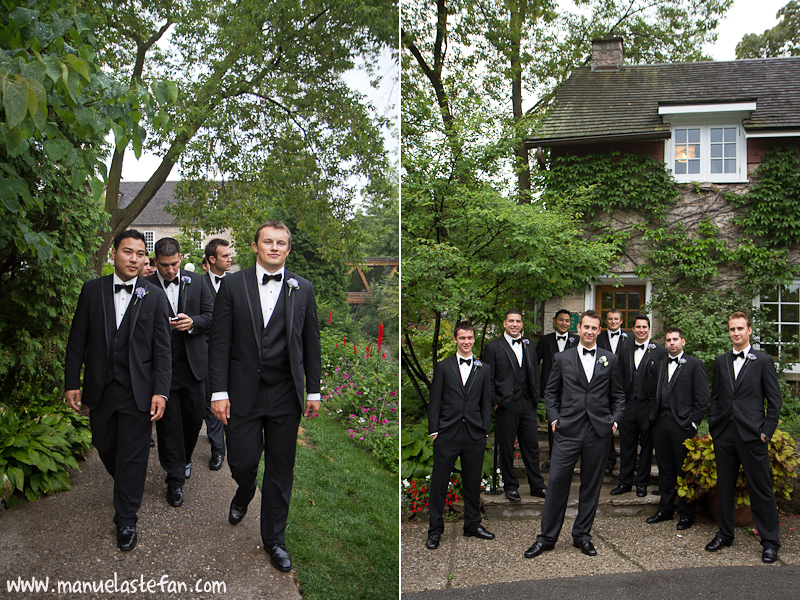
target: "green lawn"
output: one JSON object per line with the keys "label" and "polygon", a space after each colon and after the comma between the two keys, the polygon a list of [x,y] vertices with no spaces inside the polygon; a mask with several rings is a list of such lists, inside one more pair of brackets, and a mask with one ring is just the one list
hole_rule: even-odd
{"label": "green lawn", "polygon": [[384,600],[399,596],[399,504],[397,475],[386,471],[368,454],[354,446],[339,423],[323,416],[309,421],[303,420],[295,467],[295,478],[287,530],[287,547],[292,557],[303,600]]}

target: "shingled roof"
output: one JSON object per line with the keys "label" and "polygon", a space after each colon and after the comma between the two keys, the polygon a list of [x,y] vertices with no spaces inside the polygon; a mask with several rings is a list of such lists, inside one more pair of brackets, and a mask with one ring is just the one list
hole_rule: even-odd
{"label": "shingled roof", "polygon": [[[151,200],[133,222],[132,225],[141,227],[145,226],[174,225],[175,217],[165,211],[165,207],[175,202],[174,195],[178,181],[165,181]],[[120,208],[127,207],[145,184],[145,182],[120,182],[121,199],[119,204]]]}
{"label": "shingled roof", "polygon": [[777,131],[800,128],[800,58],[767,59],[646,65],[624,65],[618,70],[593,70],[589,67],[578,68],[564,83],[536,135],[525,142],[528,147],[560,145],[593,141],[664,139],[670,137],[670,128],[658,111],[660,106],[675,104],[704,104],[755,101],[758,107],[742,123],[746,131]]}

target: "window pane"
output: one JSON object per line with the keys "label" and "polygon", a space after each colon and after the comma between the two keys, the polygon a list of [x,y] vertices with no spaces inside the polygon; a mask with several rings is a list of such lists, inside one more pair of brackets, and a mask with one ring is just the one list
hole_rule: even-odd
{"label": "window pane", "polygon": [[601,307],[604,312],[612,307],[612,292],[601,292]]}
{"label": "window pane", "polygon": [[690,144],[700,144],[700,129],[688,129],[688,140]]}
{"label": "window pane", "polygon": [[736,142],[736,128],[724,128],[724,142]]}
{"label": "window pane", "polygon": [[676,144],[685,144],[687,140],[687,130],[683,129],[675,129],[675,140]]}
{"label": "window pane", "polygon": [[800,302],[800,285],[797,284],[781,286],[781,302]]}
{"label": "window pane", "polygon": [[734,159],[726,159],[724,160],[725,168],[725,173],[735,173],[736,171],[736,160]]}
{"label": "window pane", "polygon": [[723,148],[721,144],[713,144],[710,148],[710,156],[713,160],[713,158],[721,158],[723,154]]}
{"label": "window pane", "polygon": [[711,161],[710,169],[712,174],[722,173],[723,163],[722,159],[715,159]]}
{"label": "window pane", "polygon": [[622,309],[627,308],[627,300],[626,296],[627,296],[625,292],[615,292],[615,307]]}
{"label": "window pane", "polygon": [[800,335],[800,327],[792,325],[782,325],[780,338],[783,343],[791,343],[794,337]]}
{"label": "window pane", "polygon": [[710,141],[713,143],[719,143],[723,141],[723,132],[722,128],[710,128]]}
{"label": "window pane", "polygon": [[762,308],[766,308],[765,317],[766,320],[772,322],[778,322],[778,304],[762,304]]}
{"label": "window pane", "polygon": [[800,322],[800,305],[794,304],[781,304],[781,321],[784,323],[788,322],[795,323]]}
{"label": "window pane", "polygon": [[768,345],[763,345],[762,348],[763,352],[773,357],[777,357],[777,346],[770,344]]}
{"label": "window pane", "polygon": [[725,157],[731,158],[735,158],[736,156],[736,145],[734,144],[725,144],[724,147],[724,153]]}
{"label": "window pane", "polygon": [[631,292],[628,296],[628,308],[632,310],[638,310],[640,307],[640,294],[637,292]]}
{"label": "window pane", "polygon": [[676,174],[686,174],[687,172],[687,166],[686,161],[676,161],[674,170]]}
{"label": "window pane", "polygon": [[760,299],[762,303],[765,302],[778,302],[778,286],[770,286],[770,287],[762,291]]}
{"label": "window pane", "polygon": [[688,173],[691,174],[699,174],[700,172],[700,161],[698,160],[690,160],[688,166]]}

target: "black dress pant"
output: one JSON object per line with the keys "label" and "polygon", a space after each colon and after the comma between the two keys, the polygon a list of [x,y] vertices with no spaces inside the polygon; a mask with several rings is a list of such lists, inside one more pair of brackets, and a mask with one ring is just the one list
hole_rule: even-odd
{"label": "black dress pant", "polygon": [[463,531],[473,531],[481,524],[480,503],[481,479],[486,442],[485,435],[475,440],[463,423],[455,427],[455,431],[446,432],[437,436],[433,443],[433,456],[434,462],[429,491],[429,533],[444,533],[444,520],[443,515],[449,482],[457,459],[461,456],[462,484],[462,492],[465,508]]}
{"label": "black dress pant", "polygon": [[205,392],[205,419],[207,434],[211,447],[211,451],[212,455],[216,455],[225,456],[224,424],[213,414],[211,407],[211,390],[210,381],[208,378],[204,380]]}
{"label": "black dress pant", "polygon": [[535,405],[525,400],[512,401],[496,410],[496,436],[499,447],[499,460],[505,491],[516,490],[519,486],[519,482],[513,468],[515,440],[518,440],[520,453],[525,467],[529,484],[532,490],[538,490],[546,487],[540,472],[538,437],[538,417]]}
{"label": "black dress pant", "polygon": [[693,438],[696,434],[695,428],[684,429],[675,420],[671,413],[663,412],[652,426],[653,444],[655,449],[659,473],[659,490],[661,495],[659,507],[659,512],[673,514],[676,498],[680,517],[695,520],[695,502],[688,502],[677,494],[677,477],[683,474],[683,465],[688,451],[683,444],[685,440]]}
{"label": "black dress pant", "polygon": [[[633,484],[640,486],[648,486],[652,464],[653,446],[650,423],[650,407],[647,401],[627,399],[623,417],[619,427],[620,443],[620,465],[619,484],[629,487]],[[639,457],[637,462],[637,447],[640,447]],[[634,469],[637,471],[634,479]]]}
{"label": "black dress pant", "polygon": [[142,501],[147,469],[151,428],[150,414],[139,410],[135,402],[132,391],[113,381],[103,391],[98,405],[90,410],[90,424],[93,444],[98,450],[100,458],[108,472],[114,480],[114,489],[113,493],[115,512],[114,521],[118,527],[135,526],[137,522],[137,513]]}
{"label": "black dress pant", "polygon": [[250,414],[243,416],[232,413],[225,430],[228,453],[228,462],[232,476],[239,486],[235,497],[239,506],[247,506],[255,494],[257,472],[260,459],[264,452],[264,470],[262,482],[261,527],[262,541],[265,547],[285,543],[285,532],[292,489],[297,437],[301,413],[293,381],[288,380],[275,386],[267,386],[262,380],[259,384],[256,400]]}
{"label": "black dress pant", "polygon": [[[191,377],[185,377],[178,381],[178,386],[172,389],[162,418],[156,422],[158,448],[160,464],[167,474],[165,480],[168,486],[182,486],[185,482],[185,467],[190,462],[202,424],[204,415],[204,381],[198,381]],[[173,376],[173,386],[177,382]]]}
{"label": "black dress pant", "polygon": [[731,422],[713,438],[714,448],[717,463],[719,502],[718,522],[719,528],[717,536],[726,541],[732,541],[734,536],[733,517],[734,513],[735,487],[740,465],[743,467],[745,476],[747,482],[753,517],[764,548],[779,549],[779,518],[772,484],[768,442],[756,441],[743,441],[734,423]]}

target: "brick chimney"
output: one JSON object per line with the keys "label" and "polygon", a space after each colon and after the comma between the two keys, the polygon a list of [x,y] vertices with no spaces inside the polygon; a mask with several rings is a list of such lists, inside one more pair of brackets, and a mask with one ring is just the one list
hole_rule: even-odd
{"label": "brick chimney", "polygon": [[624,50],[623,39],[619,37],[605,36],[602,38],[592,40],[592,54],[591,67],[592,71],[599,70],[619,70],[624,61]]}

